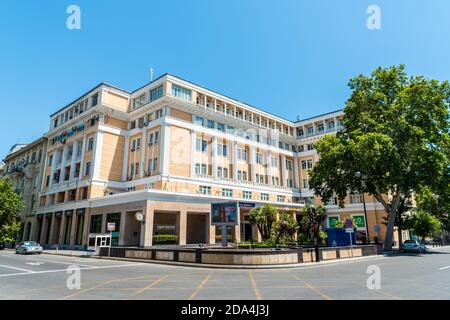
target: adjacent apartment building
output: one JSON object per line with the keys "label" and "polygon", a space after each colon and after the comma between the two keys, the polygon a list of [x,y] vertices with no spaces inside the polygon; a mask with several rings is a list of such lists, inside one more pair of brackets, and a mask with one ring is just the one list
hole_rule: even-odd
{"label": "adjacent apartment building", "polygon": [[[237,225],[226,229],[232,241],[259,240],[259,233],[247,220],[250,208],[270,203],[290,212],[300,220],[304,203],[321,203],[309,188],[308,172],[319,159],[314,145],[324,134],[333,134],[342,128],[342,110],[295,122],[290,121],[169,74],[165,75],[132,92],[103,83],[51,115],[49,130],[42,138],[7,156],[5,160],[5,174],[14,178],[16,188],[23,189],[30,184],[23,196],[30,199],[24,217],[25,225],[22,238],[36,240],[45,245],[69,248],[81,248],[91,244],[96,235],[107,233],[107,222],[115,222],[116,228],[112,235],[112,244],[128,246],[152,246],[155,234],[176,234],[178,244],[215,243],[221,234],[220,228],[211,224],[211,203],[236,202],[240,211]],[[385,227],[383,223],[384,209],[374,198],[366,196],[367,227],[364,211],[362,195],[349,195],[345,209],[339,209],[335,199],[327,204],[328,216],[325,227],[331,227],[340,219],[351,216],[355,218],[361,236],[369,232],[369,239],[383,239]]]}

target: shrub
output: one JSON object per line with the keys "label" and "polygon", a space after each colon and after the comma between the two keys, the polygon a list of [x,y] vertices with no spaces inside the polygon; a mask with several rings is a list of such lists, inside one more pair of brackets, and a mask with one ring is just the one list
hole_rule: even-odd
{"label": "shrub", "polygon": [[162,234],[160,235],[154,235],[153,237],[153,241],[154,243],[171,242],[176,242],[178,239],[179,238],[175,235],[166,234]]}

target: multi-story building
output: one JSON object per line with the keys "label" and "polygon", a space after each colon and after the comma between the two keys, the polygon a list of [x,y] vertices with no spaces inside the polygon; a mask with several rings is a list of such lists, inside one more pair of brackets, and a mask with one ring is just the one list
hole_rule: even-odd
{"label": "multi-story building", "polygon": [[18,144],[13,146],[5,159],[4,176],[8,176],[11,180],[15,190],[22,198],[24,206],[18,215],[22,222],[22,229],[19,236],[19,240],[27,240],[35,237],[37,201],[41,187],[41,182],[44,166],[42,159],[46,152],[46,138],[41,138],[29,144]]}
{"label": "multi-story building", "polygon": [[[240,211],[237,225],[226,229],[234,242],[260,238],[256,228],[248,223],[248,213],[251,207],[271,203],[300,217],[305,202],[318,202],[308,185],[308,172],[318,159],[314,144],[323,134],[332,134],[342,127],[342,110],[309,119],[293,122],[279,117],[169,74],[165,75],[132,92],[102,83],[52,115],[49,131],[44,135],[47,143],[43,164],[42,182],[38,202],[35,239],[44,244],[68,247],[84,247],[95,234],[107,233],[107,222],[115,222],[116,228],[112,235],[112,245],[152,246],[154,234],[172,234],[177,236],[178,244],[203,243],[213,244],[221,234],[220,228],[211,224],[211,203],[237,202]],[[361,195],[351,195],[346,209],[338,209],[335,203],[327,204],[329,211],[327,226],[332,226],[338,217],[354,216],[359,222],[358,229],[366,230]],[[382,207],[370,197],[366,197],[369,227],[371,239],[383,237]],[[144,217],[143,221],[136,219],[138,212]]]}

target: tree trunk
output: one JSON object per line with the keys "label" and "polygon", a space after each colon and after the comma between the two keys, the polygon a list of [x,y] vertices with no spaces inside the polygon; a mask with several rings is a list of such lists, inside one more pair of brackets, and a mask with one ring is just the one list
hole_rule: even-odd
{"label": "tree trunk", "polygon": [[384,251],[391,251],[392,249],[393,236],[394,226],[395,221],[396,209],[392,208],[386,213],[388,214],[387,221],[387,226],[385,239],[384,244]]}
{"label": "tree trunk", "polygon": [[399,250],[401,247],[402,242],[403,244],[402,232],[402,230],[399,225],[397,232],[398,232]]}

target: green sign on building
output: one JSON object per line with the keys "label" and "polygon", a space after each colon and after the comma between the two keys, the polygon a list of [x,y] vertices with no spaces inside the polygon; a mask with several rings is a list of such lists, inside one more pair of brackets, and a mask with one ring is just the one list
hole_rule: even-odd
{"label": "green sign on building", "polygon": [[354,215],[353,218],[354,224],[355,224],[357,228],[365,228],[366,224],[365,223],[365,219],[364,215]]}
{"label": "green sign on building", "polygon": [[337,224],[340,220],[341,219],[337,216],[333,216],[335,217],[328,217],[328,222],[329,228],[335,228]]}

